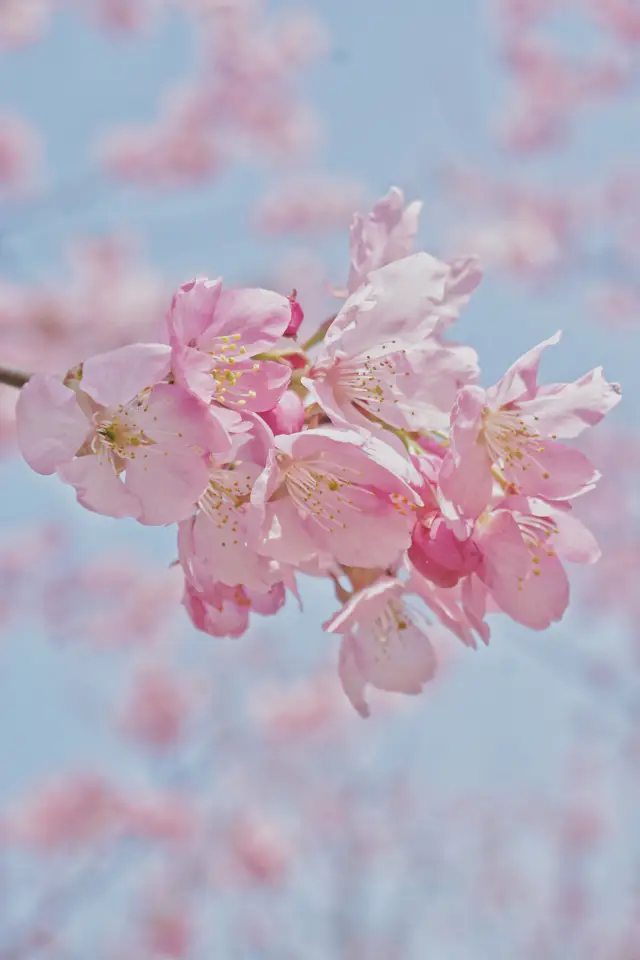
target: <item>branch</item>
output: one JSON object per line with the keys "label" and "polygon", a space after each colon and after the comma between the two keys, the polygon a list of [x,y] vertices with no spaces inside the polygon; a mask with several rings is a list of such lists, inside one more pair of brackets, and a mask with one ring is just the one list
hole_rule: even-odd
{"label": "branch", "polygon": [[8,367],[0,366],[0,383],[12,387],[19,389],[23,387],[30,379],[31,375],[23,371]]}

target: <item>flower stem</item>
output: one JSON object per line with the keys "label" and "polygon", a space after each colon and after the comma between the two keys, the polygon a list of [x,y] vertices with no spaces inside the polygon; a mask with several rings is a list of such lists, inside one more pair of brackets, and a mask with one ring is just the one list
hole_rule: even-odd
{"label": "flower stem", "polygon": [[0,366],[0,383],[18,389],[22,388],[29,380],[31,376],[31,374],[12,368],[4,366]]}

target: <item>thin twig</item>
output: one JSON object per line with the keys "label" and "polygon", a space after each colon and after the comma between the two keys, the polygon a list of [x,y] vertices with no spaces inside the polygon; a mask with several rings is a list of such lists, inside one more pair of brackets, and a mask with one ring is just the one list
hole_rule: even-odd
{"label": "thin twig", "polygon": [[19,389],[23,387],[29,380],[32,375],[23,371],[8,367],[0,366],[0,383]]}

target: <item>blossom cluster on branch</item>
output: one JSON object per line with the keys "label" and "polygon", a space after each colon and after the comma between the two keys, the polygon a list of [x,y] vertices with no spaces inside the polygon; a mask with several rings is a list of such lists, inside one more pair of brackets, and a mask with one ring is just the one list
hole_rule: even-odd
{"label": "blossom cluster on branch", "polygon": [[[341,607],[324,628],[342,636],[339,671],[344,689],[359,714],[368,715],[366,687],[416,694],[435,672],[434,635],[444,626],[470,647],[490,638],[485,614],[500,611],[532,629],[543,630],[563,616],[570,597],[563,561],[590,563],[599,557],[596,541],[573,513],[572,501],[593,487],[599,476],[584,452],[565,443],[597,423],[620,399],[619,387],[606,381],[599,367],[572,383],[538,384],[541,353],[560,339],[558,333],[517,360],[494,387],[483,389],[475,350],[444,338],[482,278],[475,258],[442,261],[424,252],[411,253],[420,209],[394,188],[367,217],[355,216],[351,233],[351,268],[340,311],[303,344],[296,338],[304,314],[296,298],[260,288],[225,289],[221,280],[194,279],[176,291],[156,342],[131,344],[89,358],[62,376],[35,374],[23,388],[17,405],[18,440],[25,459],[40,474],[54,474],[75,488],[79,503],[93,511],[150,525],[177,524],[178,557],[185,577],[184,604],[195,626],[214,636],[241,636],[252,613],[275,614],[284,604],[287,590],[296,595],[296,572],[332,579]],[[428,616],[412,605],[411,596],[424,600]]]}

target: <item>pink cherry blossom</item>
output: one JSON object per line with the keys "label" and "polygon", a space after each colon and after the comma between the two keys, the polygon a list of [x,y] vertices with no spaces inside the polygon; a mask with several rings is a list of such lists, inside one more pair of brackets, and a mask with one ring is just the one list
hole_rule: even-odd
{"label": "pink cherry blossom", "polygon": [[459,387],[476,379],[479,374],[475,350],[442,341],[438,334],[453,319],[463,300],[461,291],[466,282],[471,290],[478,279],[463,279],[456,269],[425,254],[416,254],[372,272],[368,284],[348,299],[327,332],[322,350],[311,371],[311,379],[305,382],[315,399],[334,422],[369,427],[371,419],[405,430],[439,429],[447,425],[450,410]]}
{"label": "pink cherry blossom", "polygon": [[440,476],[440,485],[445,495],[464,515],[477,516],[490,501],[495,482],[492,470],[497,468],[512,491],[557,500],[569,499],[589,489],[599,476],[583,452],[555,441],[558,437],[575,438],[587,427],[595,425],[620,401],[620,388],[604,379],[601,367],[591,371],[573,383],[540,387],[536,381],[540,357],[546,347],[559,342],[559,333],[522,356],[495,386],[486,391],[478,386],[465,386],[459,393],[451,415],[451,450],[446,456]]}
{"label": "pink cherry blossom", "polygon": [[405,587],[401,582],[390,578],[383,578],[359,592],[324,626],[328,632],[343,634],[339,671],[344,690],[356,710],[364,717],[369,716],[369,707],[364,695],[368,684],[385,691],[418,694],[435,673],[436,665],[435,654],[427,632],[428,626],[416,612],[409,609],[403,599]]}
{"label": "pink cherry blossom", "polygon": [[258,357],[277,342],[287,329],[291,320],[291,303],[287,297],[263,289],[244,289],[223,291],[221,281],[198,279],[182,286],[174,298],[168,318],[169,337],[172,348],[172,368],[177,382],[206,402],[212,401],[234,409],[259,412],[271,409],[286,390],[291,374],[289,365]]}
{"label": "pink cherry blossom", "polygon": [[392,262],[404,258],[412,252],[413,242],[418,230],[420,213],[423,205],[421,201],[414,201],[406,205],[403,192],[399,187],[391,187],[388,194],[376,202],[371,211],[366,217],[357,213],[353,218],[350,231],[350,270],[347,289],[349,295],[367,281],[371,272]]}
{"label": "pink cherry blossom", "polygon": [[275,438],[275,448],[264,472],[254,485],[252,499],[256,517],[263,517],[263,553],[281,562],[296,564],[312,559],[320,552],[331,556],[338,562],[355,566],[384,566],[392,563],[409,544],[413,509],[419,499],[409,484],[415,473],[411,465],[385,443],[366,434],[344,429],[320,428],[288,436],[282,435]]}
{"label": "pink cherry blossom", "polygon": [[568,506],[553,505],[536,498],[508,497],[477,524],[474,539],[482,553],[482,565],[478,573],[494,601],[513,619],[532,629],[542,630],[563,617],[569,601],[569,582],[561,560],[580,563],[594,563],[601,554],[592,535],[571,512]]}
{"label": "pink cherry blossom", "polygon": [[250,430],[235,435],[233,448],[223,457],[216,458],[211,464],[208,485],[198,502],[198,508],[194,515],[180,524],[178,534],[178,554],[185,574],[199,591],[217,588],[218,584],[234,587],[240,585],[251,590],[263,591],[283,577],[279,565],[257,552],[254,533],[249,527],[250,511],[249,504],[254,484],[264,469],[273,446],[273,435],[259,417],[244,423]]}
{"label": "pink cherry blossom", "polygon": [[161,344],[135,344],[88,359],[79,371],[71,371],[65,379],[37,375],[22,389],[17,408],[18,440],[25,459],[38,472],[45,474],[56,472],[61,479],[75,487],[79,502],[92,511],[116,517],[131,516],[146,524],[162,524],[177,521],[190,514],[207,486],[209,476],[208,459],[212,453],[229,447],[227,431],[214,412],[177,385],[161,382],[170,370],[171,349]]}

